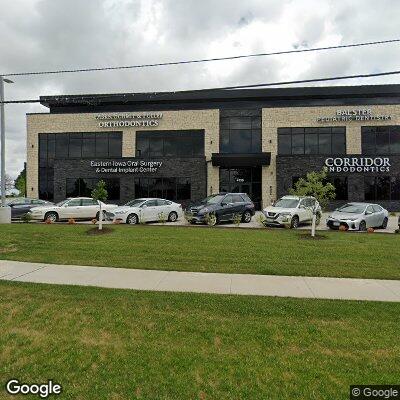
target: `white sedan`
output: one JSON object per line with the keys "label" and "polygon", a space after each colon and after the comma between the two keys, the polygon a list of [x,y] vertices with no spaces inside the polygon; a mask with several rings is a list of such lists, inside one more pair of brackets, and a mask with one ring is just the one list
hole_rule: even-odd
{"label": "white sedan", "polygon": [[[83,197],[77,198],[70,198],[54,205],[34,208],[29,213],[32,219],[45,221],[46,220],[50,220],[51,222],[55,222],[61,220],[75,219],[86,220],[95,219],[93,218],[99,219],[100,207],[97,201],[91,198]],[[106,204],[101,202],[103,214],[104,213],[118,207],[116,204]]]}
{"label": "white sedan", "polygon": [[130,201],[126,204],[111,211],[106,212],[106,219],[112,221],[118,221],[130,224],[137,224],[140,222],[144,222],[167,221],[174,222],[183,216],[182,205],[168,200],[156,198],[141,198]]}

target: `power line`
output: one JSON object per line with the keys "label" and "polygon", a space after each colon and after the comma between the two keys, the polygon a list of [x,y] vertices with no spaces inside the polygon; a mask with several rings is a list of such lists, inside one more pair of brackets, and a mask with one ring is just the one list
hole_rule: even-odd
{"label": "power line", "polygon": [[[241,89],[261,87],[281,86],[293,84],[316,82],[340,80],[372,77],[393,75],[400,74],[400,70],[396,71],[392,71],[377,73],[365,74],[351,75],[331,77],[289,81],[282,81],[269,83],[251,84],[245,85],[231,86],[212,88],[190,90],[188,91],[195,92],[221,90]],[[97,101],[112,96],[113,95],[89,95],[85,96],[73,95],[74,97],[73,102],[78,103],[79,101],[82,103],[93,104]],[[31,99],[29,100],[11,100],[2,102],[5,104],[38,103],[42,100]],[[59,100],[70,101],[69,96],[60,96]],[[117,94],[116,95],[122,96],[125,94]],[[75,97],[77,96],[81,99]]]}
{"label": "power line", "polygon": [[104,67],[59,70],[49,71],[26,72],[2,74],[3,77],[21,76],[42,75],[89,72],[131,69],[179,65],[188,64],[212,62],[219,61],[239,59],[278,55],[299,53],[321,51],[348,48],[367,46],[400,42],[400,39],[392,39],[388,40],[376,41],[352,44],[302,49],[289,50],[265,53],[258,53],[234,56],[221,57],[217,58],[210,58],[191,60],[178,61],[158,63],[133,65],[126,66]]}

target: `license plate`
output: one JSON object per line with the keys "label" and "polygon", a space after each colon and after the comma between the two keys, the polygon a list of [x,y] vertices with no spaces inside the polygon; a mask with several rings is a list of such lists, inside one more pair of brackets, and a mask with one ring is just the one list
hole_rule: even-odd
{"label": "license plate", "polygon": [[340,222],[336,221],[334,223],[333,221],[333,226],[340,226]]}

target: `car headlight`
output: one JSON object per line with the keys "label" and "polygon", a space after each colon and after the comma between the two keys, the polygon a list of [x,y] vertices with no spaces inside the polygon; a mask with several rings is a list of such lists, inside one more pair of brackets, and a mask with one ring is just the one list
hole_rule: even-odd
{"label": "car headlight", "polygon": [[114,214],[121,215],[121,214],[125,214],[127,212],[123,211],[115,211]]}
{"label": "car headlight", "polygon": [[279,214],[281,215],[280,216],[286,217],[291,216],[291,213],[289,212],[283,212]]}
{"label": "car headlight", "polygon": [[211,211],[209,208],[206,207],[204,208],[200,210],[199,209],[199,214],[205,214]]}

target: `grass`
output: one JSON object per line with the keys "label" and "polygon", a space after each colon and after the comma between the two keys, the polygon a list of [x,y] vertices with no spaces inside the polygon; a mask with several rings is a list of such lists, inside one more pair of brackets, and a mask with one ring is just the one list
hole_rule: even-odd
{"label": "grass", "polygon": [[51,378],[64,387],[61,398],[106,400],[129,399],[202,399],[319,399],[348,399],[349,384],[397,384],[400,371],[400,342],[397,337],[400,320],[400,303],[385,303],[184,294],[141,292],[70,286],[54,286],[0,281],[1,314],[0,323],[0,398],[5,398],[3,383],[14,376],[25,382],[45,382]]}
{"label": "grass", "polygon": [[0,258],[4,259],[61,264],[91,265],[132,268],[210,272],[345,277],[400,279],[400,243],[398,235],[345,233],[341,232],[325,232],[325,240],[306,240],[300,239],[305,232],[277,229],[238,229],[199,227],[145,226],[114,226],[114,232],[106,235],[88,235],[89,225],[12,224],[0,226]]}

